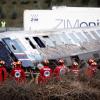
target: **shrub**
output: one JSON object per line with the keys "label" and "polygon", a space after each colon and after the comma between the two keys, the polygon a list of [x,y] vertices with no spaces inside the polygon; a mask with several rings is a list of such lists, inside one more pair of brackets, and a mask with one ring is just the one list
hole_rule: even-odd
{"label": "shrub", "polygon": [[32,2],[35,4],[38,2],[36,0]]}
{"label": "shrub", "polygon": [[23,4],[27,4],[31,2],[28,0],[21,0],[20,3]]}
{"label": "shrub", "polygon": [[0,1],[3,3],[1,4],[6,4],[6,1],[4,0]]}
{"label": "shrub", "polygon": [[11,19],[16,19],[18,15],[17,16],[17,12],[18,11],[14,10],[11,15]]}
{"label": "shrub", "polygon": [[12,1],[12,4],[17,4],[17,2],[16,1]]}
{"label": "shrub", "polygon": [[0,18],[2,19],[6,18],[6,16],[1,6],[0,9]]}

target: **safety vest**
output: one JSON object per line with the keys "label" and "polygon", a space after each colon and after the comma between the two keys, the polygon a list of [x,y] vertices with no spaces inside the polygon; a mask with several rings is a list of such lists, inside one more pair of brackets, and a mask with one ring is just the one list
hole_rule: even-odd
{"label": "safety vest", "polygon": [[48,79],[49,81],[52,75],[52,69],[47,66],[44,66],[40,71],[40,73],[38,77],[38,83],[44,83],[48,82]]}
{"label": "safety vest", "polygon": [[7,79],[7,76],[8,74],[5,68],[6,67],[1,66],[0,69],[0,81],[3,81]]}
{"label": "safety vest", "polygon": [[5,21],[1,21],[1,27],[4,28],[5,28],[6,24],[6,22]]}
{"label": "safety vest", "polygon": [[80,67],[76,66],[73,65],[71,69],[71,73],[72,72],[76,75],[80,74],[79,73],[79,68]]}
{"label": "safety vest", "polygon": [[16,81],[22,80],[21,81],[26,79],[25,73],[23,69],[19,67],[14,67],[16,68],[12,69],[11,74],[11,76],[15,78]]}
{"label": "safety vest", "polygon": [[46,78],[51,76],[51,72],[53,71],[50,70],[52,69],[47,66],[44,66],[40,71],[40,75]]}
{"label": "safety vest", "polygon": [[65,74],[67,70],[65,67],[61,66],[57,66],[54,70],[54,74],[57,75],[65,75]]}

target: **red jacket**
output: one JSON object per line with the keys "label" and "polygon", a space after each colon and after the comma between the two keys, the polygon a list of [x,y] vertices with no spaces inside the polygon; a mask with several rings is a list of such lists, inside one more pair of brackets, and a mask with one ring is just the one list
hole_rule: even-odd
{"label": "red jacket", "polygon": [[76,75],[80,74],[79,73],[79,67],[76,65],[72,65],[71,72],[75,74]]}
{"label": "red jacket", "polygon": [[6,67],[0,66],[0,81],[3,81],[7,79],[7,76],[8,74],[5,68]]}
{"label": "red jacket", "polygon": [[54,70],[54,74],[59,81],[63,75],[64,76],[66,73],[67,71],[68,73],[68,71],[67,67],[63,65],[61,65],[57,66]]}
{"label": "red jacket", "polygon": [[13,68],[11,72],[11,76],[15,78],[16,81],[22,81],[26,79],[25,73],[23,69],[19,66],[20,67],[17,67]]}
{"label": "red jacket", "polygon": [[95,74],[97,70],[97,66],[90,66],[86,69],[86,73],[87,77],[92,78]]}
{"label": "red jacket", "polygon": [[51,77],[52,75],[52,69],[47,66],[45,66],[41,69],[40,70],[40,74],[38,78],[38,82],[41,83],[47,82]]}
{"label": "red jacket", "polygon": [[93,72],[95,73],[97,70],[97,65],[91,65],[90,67]]}

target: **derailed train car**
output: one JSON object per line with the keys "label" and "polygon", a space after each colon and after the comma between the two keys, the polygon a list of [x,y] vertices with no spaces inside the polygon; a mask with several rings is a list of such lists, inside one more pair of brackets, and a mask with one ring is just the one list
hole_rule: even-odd
{"label": "derailed train car", "polygon": [[100,27],[93,27],[89,28],[84,28],[68,29],[64,29],[48,31],[42,31],[38,32],[38,31],[33,32],[27,31],[8,31],[0,33],[0,58],[4,60],[8,69],[14,59],[15,60],[20,60],[22,63],[23,67],[32,67],[34,63],[42,61],[45,59],[48,59],[52,61],[60,58],[64,58],[67,64],[67,66],[70,66],[72,63],[73,59],[79,62],[80,61],[85,61],[89,58],[92,58],[90,57],[97,59],[99,62],[100,56]]}

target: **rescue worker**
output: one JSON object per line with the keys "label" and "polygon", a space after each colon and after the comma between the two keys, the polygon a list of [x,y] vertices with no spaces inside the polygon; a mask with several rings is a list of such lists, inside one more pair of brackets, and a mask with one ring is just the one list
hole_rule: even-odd
{"label": "rescue worker", "polygon": [[97,64],[98,63],[94,62],[92,63],[91,64],[91,70],[94,72],[92,73],[96,73],[97,69]]}
{"label": "rescue worker", "polygon": [[8,74],[5,67],[5,62],[2,60],[0,60],[0,82],[2,82],[6,80],[8,75]]}
{"label": "rescue worker", "polygon": [[64,75],[68,72],[69,72],[69,68],[64,65],[64,61],[65,60],[62,59],[58,60],[58,64],[60,65],[56,66],[57,67],[53,70],[55,71],[53,72],[55,77],[56,77],[57,80],[61,80]]}
{"label": "rescue worker", "polygon": [[13,68],[11,72],[11,76],[14,77],[15,80],[19,82],[25,81],[26,78],[24,70],[22,69],[22,65],[20,61],[16,61],[18,62],[13,62]]}
{"label": "rescue worker", "polygon": [[38,81],[38,83],[47,83],[50,79],[52,76],[52,70],[49,66],[48,63],[49,65],[49,61],[48,60],[44,60],[43,62],[43,66],[41,65],[42,66],[38,66],[39,70]]}
{"label": "rescue worker", "polygon": [[6,21],[1,21],[1,27],[4,28],[6,27]]}
{"label": "rescue worker", "polygon": [[79,64],[78,63],[74,61],[71,68],[71,72],[75,74],[77,77],[79,74]]}
{"label": "rescue worker", "polygon": [[88,67],[86,70],[86,74],[88,78],[92,78],[96,73],[98,65],[97,64],[94,60]]}
{"label": "rescue worker", "polygon": [[38,80],[39,72],[39,67],[43,66],[39,61],[36,66],[33,61],[33,67],[31,68],[31,72],[32,76],[31,74],[32,78],[29,83],[30,84],[34,83],[38,84]]}
{"label": "rescue worker", "polygon": [[95,62],[95,60],[91,58],[90,58],[87,63],[90,65],[91,65],[91,63]]}

